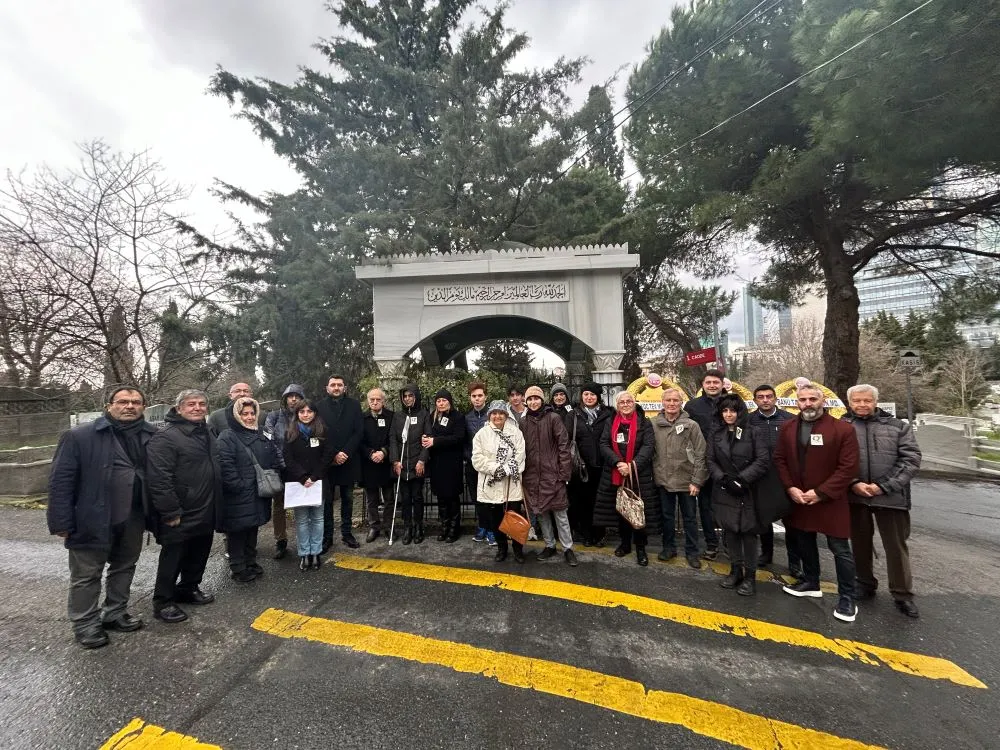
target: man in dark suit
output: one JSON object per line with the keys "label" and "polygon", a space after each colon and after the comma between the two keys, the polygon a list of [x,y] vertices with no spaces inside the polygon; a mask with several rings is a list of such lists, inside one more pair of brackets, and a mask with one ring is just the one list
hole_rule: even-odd
{"label": "man in dark suit", "polygon": [[338,487],[341,499],[341,533],[344,544],[352,549],[360,546],[352,532],[353,500],[353,488],[358,484],[361,474],[361,461],[358,455],[363,433],[363,417],[359,402],[346,395],[346,383],[343,375],[330,375],[326,389],[328,396],[318,403],[317,410],[327,429],[327,439],[334,452],[333,462],[329,468],[324,489],[324,536],[321,554],[325,554],[332,547],[333,531],[333,504]]}

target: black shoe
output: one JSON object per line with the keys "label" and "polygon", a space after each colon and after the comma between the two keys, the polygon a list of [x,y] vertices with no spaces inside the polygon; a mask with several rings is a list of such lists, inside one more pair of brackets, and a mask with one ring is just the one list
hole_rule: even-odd
{"label": "black shoe", "polygon": [[252,563],[246,567],[253,572],[256,577],[260,577],[264,575],[264,570],[258,563]]}
{"label": "black shoe", "polygon": [[242,583],[249,583],[254,581],[257,577],[251,569],[246,568],[240,571],[231,573],[231,577],[236,581]]}
{"label": "black shoe", "polygon": [[370,529],[366,537],[366,543],[372,543],[378,538],[380,533],[378,529],[372,528],[374,529]]}
{"label": "black shoe", "polygon": [[736,566],[732,566],[729,574],[720,581],[720,586],[726,589],[733,589],[738,587],[744,579],[743,569]]}
{"label": "black shoe", "polygon": [[144,624],[142,619],[138,617],[134,617],[128,613],[124,613],[114,620],[105,621],[101,624],[105,630],[113,630],[121,632],[133,632],[142,628]]}
{"label": "black shoe", "polygon": [[769,566],[773,563],[773,555],[769,554],[761,554],[758,559],[758,568],[763,568]]}
{"label": "black shoe", "polygon": [[712,561],[718,558],[718,547],[708,547],[705,551],[702,556],[704,559]]}
{"label": "black shoe", "polygon": [[756,592],[756,584],[755,575],[748,571],[742,580],[736,588],[736,594],[743,596],[753,596]]}
{"label": "black shoe", "polygon": [[304,556],[300,556],[299,570],[304,572],[311,568],[311,555]]}
{"label": "black shoe", "polygon": [[856,580],[855,585],[858,600],[868,600],[876,598],[877,587],[868,586]]}
{"label": "black shoe", "polygon": [[794,566],[789,566],[789,575],[798,581],[805,581],[804,570],[801,565],[796,565]]}
{"label": "black shoe", "polygon": [[838,604],[833,613],[835,618],[845,622],[854,622],[858,612],[857,606],[850,597],[842,596],[839,599]]}
{"label": "black shoe", "polygon": [[321,547],[321,554],[324,555],[328,553],[332,547],[332,540],[324,540]]}
{"label": "black shoe", "polygon": [[507,548],[498,548],[495,555],[495,562],[502,562],[506,560],[508,555],[508,551]]}
{"label": "black shoe", "polygon": [[96,649],[107,645],[110,640],[104,629],[96,627],[76,634],[75,639],[82,648],[87,649]]}
{"label": "black shoe", "polygon": [[576,556],[572,549],[568,549],[564,551],[564,557],[566,561],[570,567],[577,567],[578,561]]}
{"label": "black shoe", "polygon": [[636,554],[637,564],[644,567],[648,565],[648,557],[644,547],[636,546]]}
{"label": "black shoe", "polygon": [[188,603],[198,605],[204,605],[212,603],[215,599],[214,595],[203,592],[200,588],[196,587],[192,590],[187,592],[177,592],[174,597],[175,601],[182,603]]}
{"label": "black shoe", "polygon": [[815,585],[803,580],[799,582],[791,585],[783,585],[782,590],[787,594],[798,597],[816,598],[820,598],[824,595],[818,584]]}
{"label": "black shoe", "polygon": [[513,550],[513,557],[517,563],[522,564],[525,562],[525,557],[522,550],[515,547]]}
{"label": "black shoe", "polygon": [[413,540],[413,526],[406,526],[403,533],[402,538],[402,544],[409,545]]}
{"label": "black shoe", "polygon": [[557,552],[555,547],[545,547],[542,551],[538,552],[536,558],[539,561],[545,561],[550,559],[556,556]]}
{"label": "black shoe", "polygon": [[687,555],[686,559],[689,566],[694,569],[702,569],[702,563],[700,559],[697,555]]}
{"label": "black shoe", "polygon": [[316,554],[312,556],[311,566],[313,570],[319,570],[323,564],[321,555]]}
{"label": "black shoe", "polygon": [[424,540],[424,530],[422,524],[416,524],[414,529],[413,538],[413,544],[421,544]]}
{"label": "black shoe", "polygon": [[352,534],[349,533],[342,536],[342,541],[348,548],[355,549],[359,548],[361,546]]}
{"label": "black shoe", "polygon": [[276,550],[273,559],[278,560],[282,559],[286,556],[288,547],[287,540],[278,540],[276,543]]}
{"label": "black shoe", "polygon": [[617,557],[623,557],[628,555],[631,551],[631,545],[621,544],[614,550],[614,555]]}
{"label": "black shoe", "polygon": [[450,534],[450,521],[443,521],[441,527],[441,532],[437,535],[436,540],[440,542],[443,542],[447,540]]}
{"label": "black shoe", "polygon": [[919,618],[919,611],[913,601],[909,600],[895,600],[895,606],[900,612],[909,617],[915,619]]}
{"label": "black shoe", "polygon": [[154,611],[154,617],[166,623],[170,624],[182,622],[188,619],[187,614],[179,607],[175,604],[168,604],[158,610]]}
{"label": "black shoe", "polygon": [[657,555],[657,559],[662,562],[668,562],[677,557],[676,550],[668,549],[664,549]]}
{"label": "black shoe", "polygon": [[451,527],[449,535],[445,541],[448,543],[452,543],[456,542],[460,538],[461,532],[461,527],[459,523],[454,523]]}

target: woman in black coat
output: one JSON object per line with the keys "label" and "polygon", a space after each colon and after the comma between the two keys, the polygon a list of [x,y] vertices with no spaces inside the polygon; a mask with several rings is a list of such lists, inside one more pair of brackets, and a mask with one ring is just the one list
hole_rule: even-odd
{"label": "woman in black coat", "polygon": [[[335,446],[329,439],[324,421],[318,414],[312,402],[304,401],[298,405],[285,433],[284,446],[285,477],[286,483],[299,483],[307,488],[324,479],[335,453]],[[324,531],[324,509],[322,503],[315,506],[294,507],[298,552],[300,559],[299,569],[303,571],[320,568]]]}
{"label": "woman in black coat", "polygon": [[575,471],[568,488],[570,503],[569,514],[571,526],[582,535],[582,545],[602,547],[605,533],[604,527],[593,524],[594,506],[604,467],[598,444],[604,430],[616,411],[601,402],[602,387],[593,381],[583,385],[579,404],[572,410],[572,419],[566,425],[572,440],[574,421],[576,426],[576,445],[587,471],[587,482],[582,481]]}
{"label": "woman in black coat", "polygon": [[454,409],[452,393],[445,389],[440,389],[435,395],[435,408],[425,422],[421,444],[429,453],[429,472],[431,488],[439,503],[439,516],[443,525],[437,541],[456,542],[460,533],[460,498],[463,492],[464,476],[464,451],[466,435],[466,423],[464,415]]}
{"label": "woman in black coat", "polygon": [[[652,463],[655,445],[652,425],[637,406],[633,395],[625,390],[615,396],[616,414],[607,421],[598,445],[604,468],[596,498],[594,513],[594,525],[604,527],[617,524],[622,541],[614,552],[616,556],[623,557],[631,552],[633,537],[635,542],[637,563],[641,566],[649,565],[645,548],[648,535],[660,535],[662,527],[659,499],[652,472]],[[642,496],[646,525],[641,529],[634,529],[616,510],[617,490],[630,474],[635,490]]]}
{"label": "woman in black coat", "polygon": [[725,588],[736,588],[738,594],[748,596],[755,594],[755,579],[758,556],[757,535],[762,531],[755,508],[756,486],[767,472],[769,461],[767,438],[764,432],[751,426],[744,401],[740,397],[731,394],[720,399],[717,406],[717,427],[707,445],[707,463],[713,482],[712,502],[714,514],[721,528],[726,532],[725,539],[732,566],[729,574],[719,584]]}
{"label": "woman in black coat", "polygon": [[259,497],[254,460],[264,469],[281,469],[282,462],[272,442],[264,437],[258,426],[259,405],[253,398],[244,397],[236,399],[231,410],[226,413],[228,428],[221,433],[218,439],[219,463],[223,489],[219,529],[225,533],[232,577],[237,581],[247,583],[256,579],[264,570],[256,562],[258,528],[270,520],[272,499]]}

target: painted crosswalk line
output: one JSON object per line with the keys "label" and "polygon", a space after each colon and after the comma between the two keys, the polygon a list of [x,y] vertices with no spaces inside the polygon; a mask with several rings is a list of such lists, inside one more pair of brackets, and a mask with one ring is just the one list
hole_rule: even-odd
{"label": "painted crosswalk line", "polygon": [[666,602],[649,597],[555,580],[397,560],[368,558],[349,555],[335,555],[336,565],[340,568],[462,585],[497,589],[564,600],[607,608],[621,607],[648,616],[710,631],[821,651],[851,661],[857,661],[870,666],[885,666],[898,672],[929,679],[947,680],[962,686],[987,689],[985,684],[962,668],[947,659],[892,649],[847,639],[833,638],[815,632],[719,612]]}
{"label": "painted crosswalk line", "polygon": [[201,742],[196,738],[169,731],[161,727],[150,724],[140,718],[135,718],[101,746],[100,750],[221,750],[220,746],[212,744]]}
{"label": "painted crosswalk line", "polygon": [[449,668],[457,672],[485,676],[502,684],[558,696],[655,722],[680,726],[700,735],[752,750],[772,750],[777,747],[852,750],[870,749],[876,746],[743,711],[718,703],[681,694],[648,689],[639,682],[559,663],[386,629],[268,609],[255,620],[252,627],[261,632],[284,638],[309,640],[369,654]]}

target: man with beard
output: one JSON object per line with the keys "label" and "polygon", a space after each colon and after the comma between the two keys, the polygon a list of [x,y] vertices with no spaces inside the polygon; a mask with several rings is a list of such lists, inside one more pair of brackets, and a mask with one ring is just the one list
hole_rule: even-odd
{"label": "man with beard", "polygon": [[[281,407],[267,414],[264,424],[263,432],[265,438],[273,442],[278,456],[283,456],[288,426],[294,419],[297,409],[306,399],[303,386],[292,383],[285,388],[280,399]],[[284,491],[272,496],[272,523],[276,546],[274,559],[283,559],[287,553],[287,520],[284,504]]]}
{"label": "man with beard", "polygon": [[317,412],[326,426],[328,443],[334,450],[334,460],[329,468],[324,487],[324,536],[321,554],[326,554],[332,545],[333,529],[333,505],[339,487],[341,501],[341,533],[344,544],[351,549],[360,547],[352,532],[353,508],[353,488],[360,481],[361,464],[357,454],[362,439],[363,425],[362,411],[358,401],[346,395],[346,384],[343,376],[334,374],[329,378],[326,389],[328,396],[317,404]]}
{"label": "man with beard", "polygon": [[[723,373],[717,370],[708,370],[702,378],[702,395],[686,401],[684,408],[690,418],[698,425],[707,444],[712,443],[713,433],[719,424],[716,418],[718,400],[727,393],[723,383]],[[705,539],[706,549],[704,555],[706,559],[713,560],[717,558],[719,542],[712,510],[713,479],[709,476],[699,490],[697,503]]]}
{"label": "man with beard", "polygon": [[[105,630],[131,632],[142,628],[142,620],[129,614],[126,610],[137,561],[140,555],[145,524],[143,496],[146,445],[156,430],[144,418],[145,397],[137,387],[123,386],[112,391],[102,417],[63,434],[53,458],[47,512],[49,532],[62,538],[69,552],[70,586],[68,613],[78,644],[87,649],[102,647],[110,641]],[[104,607],[99,606],[102,576],[107,565]]]}
{"label": "man with beard", "polygon": [[810,385],[797,389],[797,400],[800,413],[797,418],[787,421],[780,431],[774,459],[781,481],[793,503],[792,510],[785,520],[786,530],[802,560],[804,580],[782,588],[787,594],[799,597],[822,597],[817,533],[825,533],[828,546],[835,559],[839,599],[833,615],[839,620],[853,622],[858,611],[855,602],[855,563],[849,542],[850,530],[849,488],[859,475],[859,445],[853,426],[828,415],[824,408],[825,395],[818,386]]}

